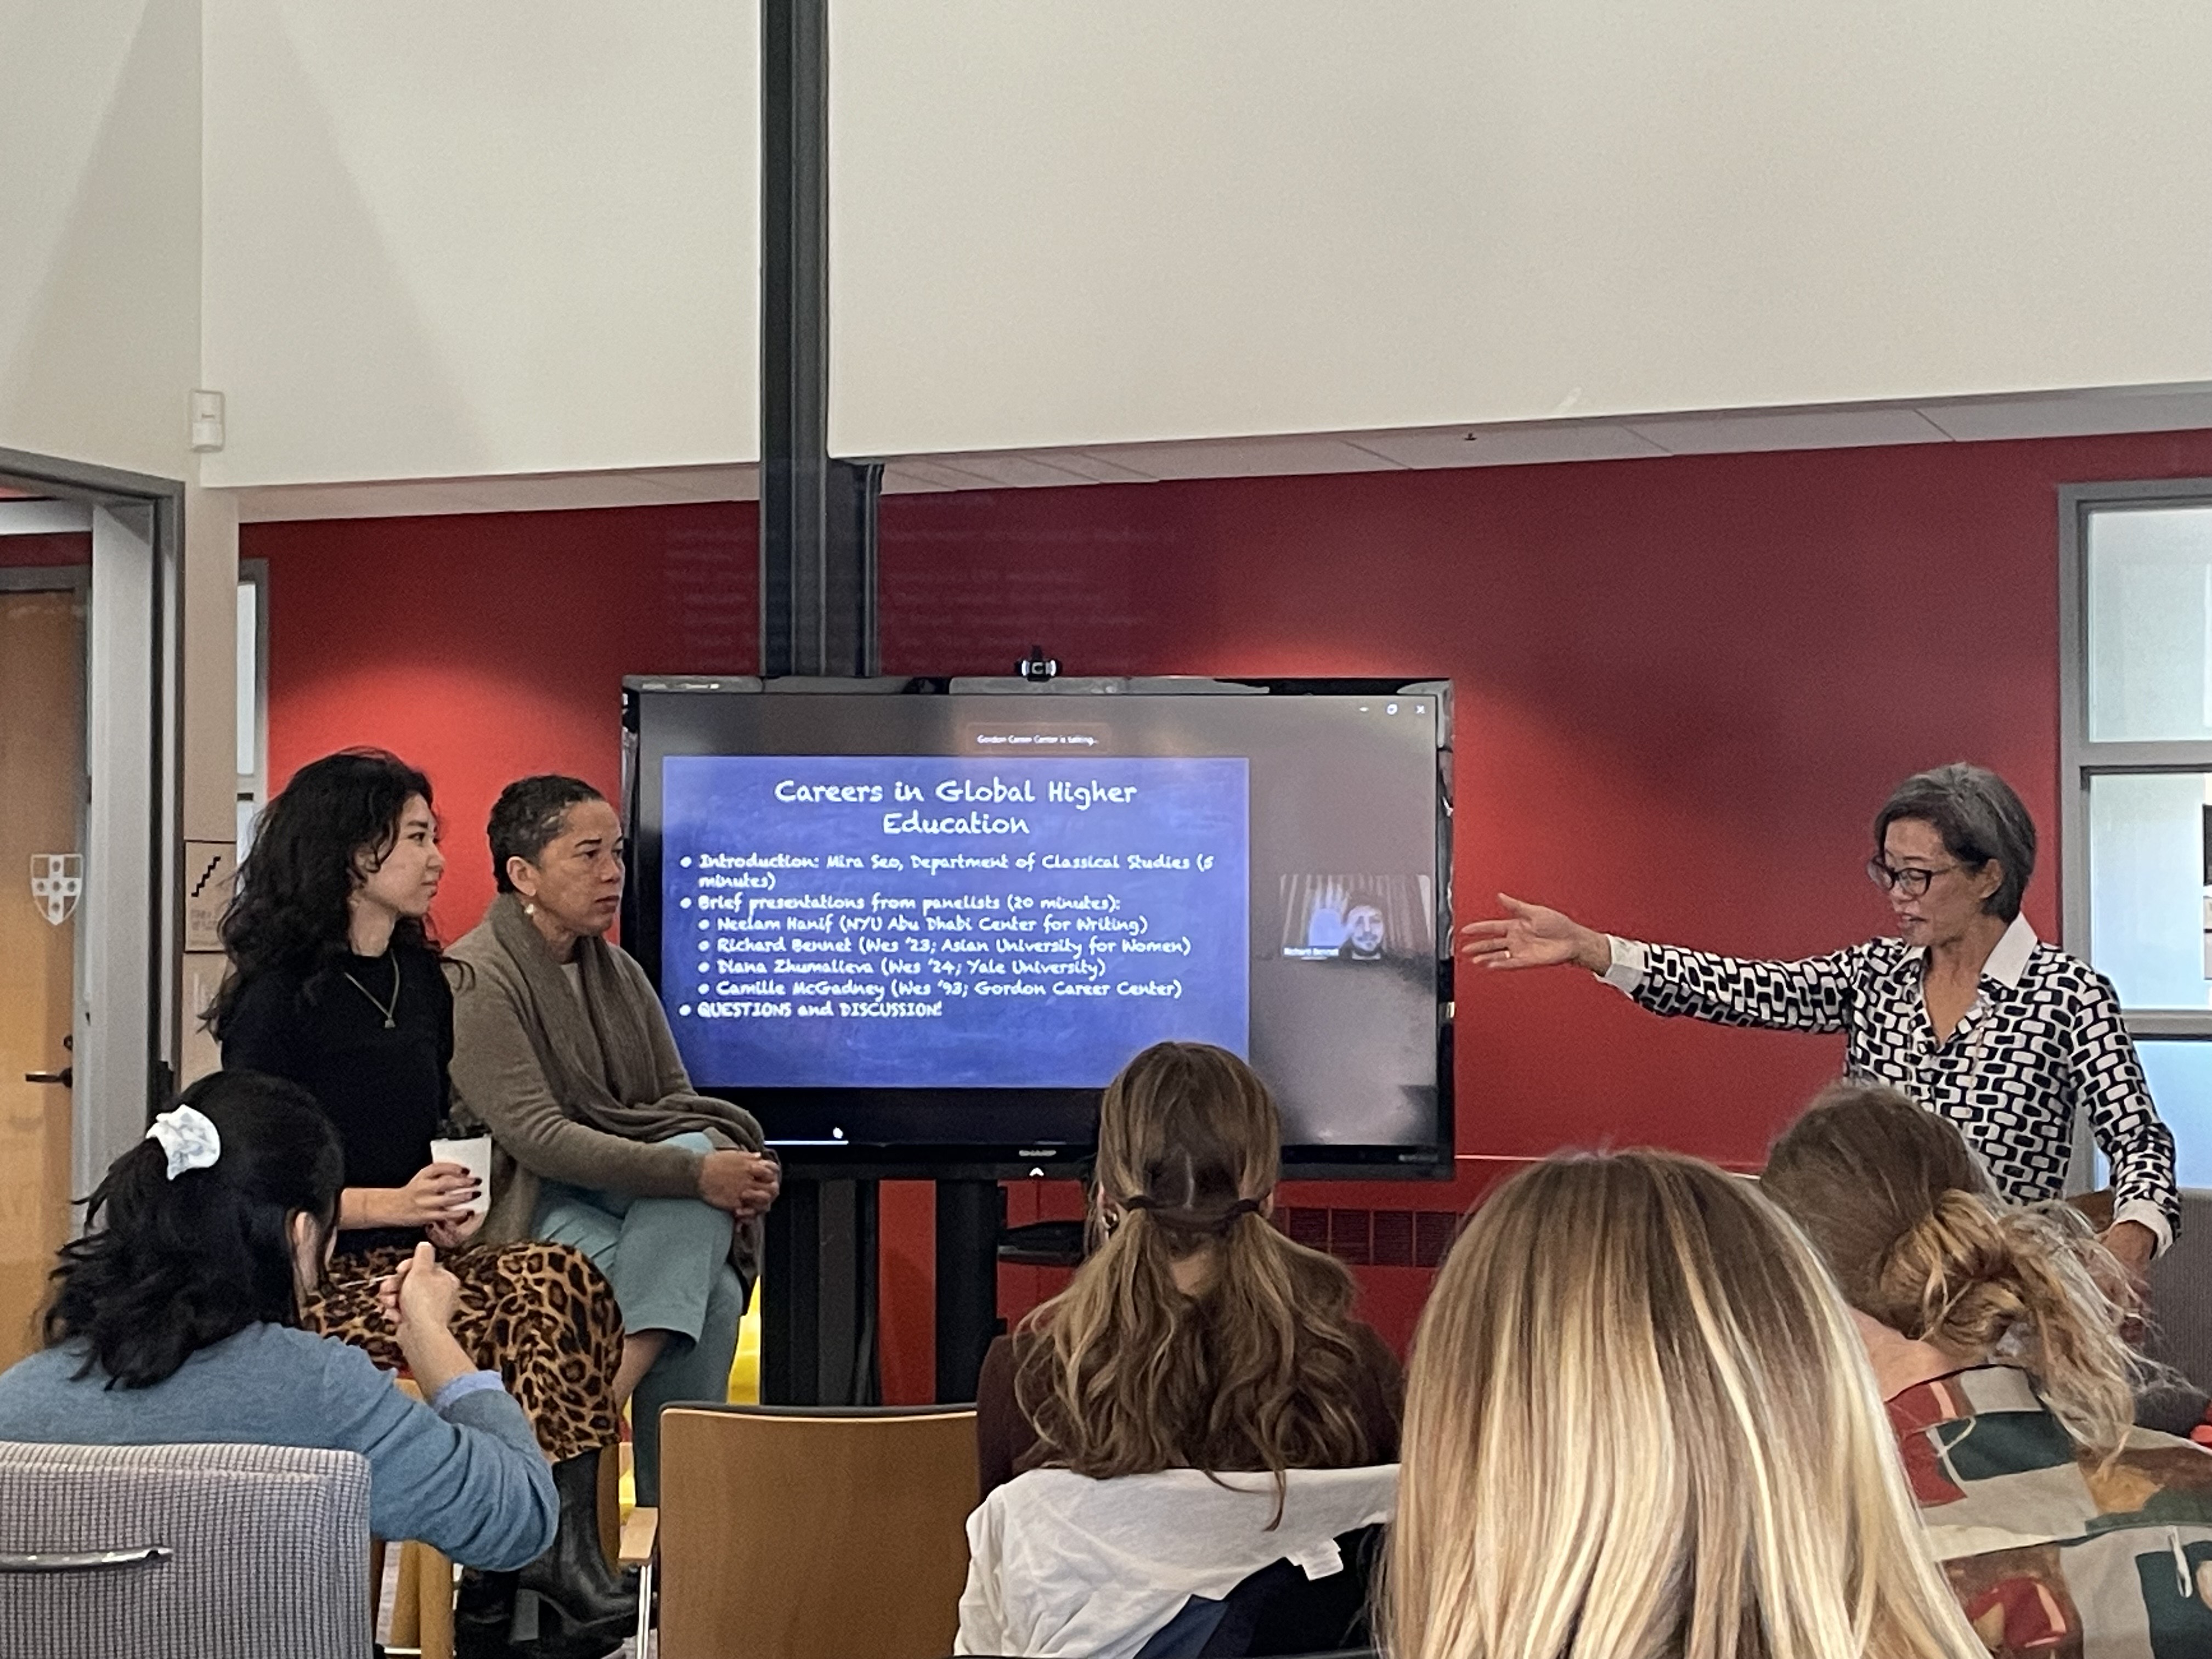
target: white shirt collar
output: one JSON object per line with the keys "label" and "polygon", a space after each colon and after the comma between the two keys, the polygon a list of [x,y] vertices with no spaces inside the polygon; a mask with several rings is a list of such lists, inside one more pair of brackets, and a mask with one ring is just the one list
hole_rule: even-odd
{"label": "white shirt collar", "polygon": [[[1983,966],[1982,975],[2011,988],[2017,988],[2032,954],[2040,941],[2023,913],[2014,919]],[[1925,954],[1925,946],[1911,946],[1901,959],[1903,963],[1917,963]]]}
{"label": "white shirt collar", "polygon": [[2040,941],[2023,914],[2014,917],[1983,968],[1983,975],[2012,988],[2017,989],[2033,950]]}

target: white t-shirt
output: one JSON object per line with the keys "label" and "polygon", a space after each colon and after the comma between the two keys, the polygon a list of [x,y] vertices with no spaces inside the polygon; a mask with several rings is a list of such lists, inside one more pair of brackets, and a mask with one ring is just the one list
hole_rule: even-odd
{"label": "white t-shirt", "polygon": [[1344,1567],[1334,1540],[1340,1534],[1390,1520],[1400,1470],[1392,1464],[1352,1469],[1289,1471],[1281,1522],[1270,1530],[1276,1500],[1273,1478],[1264,1474],[1209,1474],[1188,1469],[1098,1480],[1057,1468],[1034,1469],[994,1489],[967,1522],[971,1561],[955,1646],[956,1654],[1129,1659],[1194,1596],[1219,1598],[1255,1573],[1284,1559],[1304,1566],[1310,1577],[1323,1578]]}

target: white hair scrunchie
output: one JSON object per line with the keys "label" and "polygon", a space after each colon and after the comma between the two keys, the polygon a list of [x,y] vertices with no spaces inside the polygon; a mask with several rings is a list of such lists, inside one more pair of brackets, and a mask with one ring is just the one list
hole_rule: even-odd
{"label": "white hair scrunchie", "polygon": [[208,1168],[216,1163],[222,1152],[222,1139],[215,1124],[195,1108],[181,1104],[156,1116],[143,1138],[159,1141],[167,1156],[167,1178],[172,1182],[185,1171]]}

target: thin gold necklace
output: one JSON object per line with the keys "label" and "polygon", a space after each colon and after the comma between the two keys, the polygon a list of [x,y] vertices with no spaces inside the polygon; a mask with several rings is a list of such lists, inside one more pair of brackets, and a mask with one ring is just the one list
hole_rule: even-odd
{"label": "thin gold necklace", "polygon": [[393,984],[389,1003],[380,1000],[349,970],[343,970],[343,975],[383,1016],[383,1030],[395,1030],[397,1007],[403,981],[398,961],[395,953],[392,958],[393,972]]}

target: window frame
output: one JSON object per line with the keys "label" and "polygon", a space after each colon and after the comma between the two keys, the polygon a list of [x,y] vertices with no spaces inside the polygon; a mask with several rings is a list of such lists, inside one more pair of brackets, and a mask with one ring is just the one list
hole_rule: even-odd
{"label": "window frame", "polygon": [[[240,807],[250,806],[256,817],[268,799],[268,741],[270,603],[269,562],[263,558],[242,558],[238,561],[237,586],[253,588],[255,599],[252,684],[236,687],[236,696],[252,698],[254,752],[252,770],[238,772],[235,781],[235,799]],[[235,854],[241,861],[250,847],[249,837],[240,834]]]}
{"label": "window frame", "polygon": [[[2088,564],[2091,520],[2100,513],[2197,505],[2212,512],[2212,477],[2067,485],[2060,487],[2060,748],[2062,945],[2091,965],[2090,789],[2094,777],[2123,775],[2212,774],[2212,739],[2094,740],[2089,732]],[[2212,1042],[2212,1004],[2201,1010],[2131,1008],[2122,1003],[2125,1026],[2134,1040]],[[2078,1124],[2075,1178],[2069,1186],[2089,1186],[2089,1135],[2086,1121]]]}

